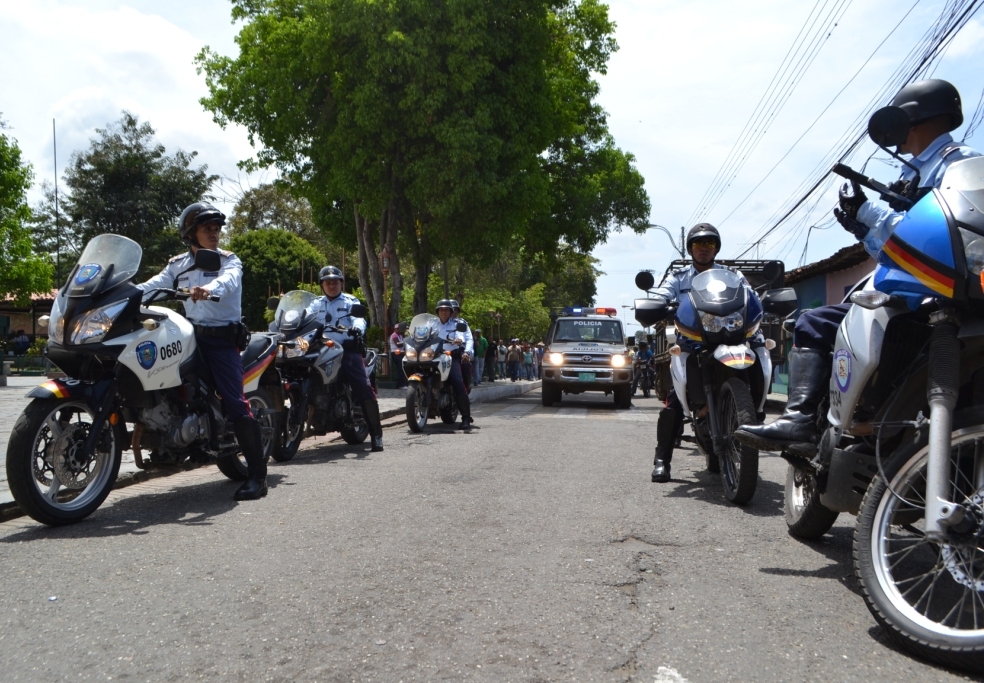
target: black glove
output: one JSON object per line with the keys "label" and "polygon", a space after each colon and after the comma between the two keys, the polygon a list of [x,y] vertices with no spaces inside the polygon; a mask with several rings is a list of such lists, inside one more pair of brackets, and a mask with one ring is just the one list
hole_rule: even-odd
{"label": "black glove", "polygon": [[347,334],[349,337],[358,338],[363,333],[357,328],[350,328],[347,330]]}
{"label": "black glove", "polygon": [[839,192],[839,202],[840,210],[852,219],[856,219],[858,211],[867,200],[866,196],[858,183],[852,180],[850,184],[844,183]]}
{"label": "black glove", "polygon": [[836,219],[847,231],[856,237],[859,241],[863,241],[869,230],[869,228],[838,208],[834,208],[833,212]]}
{"label": "black glove", "polygon": [[[888,186],[888,190],[907,197],[908,195],[910,185],[910,181],[901,179],[894,182]],[[908,211],[909,205],[893,199],[890,199],[886,201],[892,210],[898,212]]]}

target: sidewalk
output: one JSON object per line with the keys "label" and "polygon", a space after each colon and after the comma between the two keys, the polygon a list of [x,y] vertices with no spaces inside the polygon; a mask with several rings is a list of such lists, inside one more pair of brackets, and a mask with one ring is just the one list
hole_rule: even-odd
{"label": "sidewalk", "polygon": [[[17,419],[29,401],[25,396],[33,387],[47,380],[42,376],[10,376],[6,387],[0,387],[0,519],[16,516],[16,506],[7,486],[5,463],[9,436]],[[540,388],[541,381],[521,381],[516,383],[508,382],[485,383],[472,389],[470,396],[472,403],[489,402],[508,396],[521,394]],[[170,476],[186,471],[182,469],[144,471],[135,466],[132,451],[126,449],[122,455],[122,461],[115,489],[163,476]],[[405,415],[405,403],[406,389],[380,389],[378,396],[382,420],[399,417]],[[328,435],[306,439],[300,448],[311,448],[340,438],[336,432]]]}

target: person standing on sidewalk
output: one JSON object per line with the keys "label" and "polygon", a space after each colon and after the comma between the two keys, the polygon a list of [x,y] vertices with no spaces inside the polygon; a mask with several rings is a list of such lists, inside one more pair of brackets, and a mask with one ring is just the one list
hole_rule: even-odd
{"label": "person standing on sidewalk", "polygon": [[404,344],[404,335],[407,327],[406,323],[401,322],[395,327],[393,332],[390,337],[390,352],[391,374],[395,381],[395,388],[399,389],[408,386],[408,382],[405,374],[403,370]]}
{"label": "person standing on sidewalk", "polygon": [[506,361],[508,368],[508,373],[511,381],[514,382],[518,381],[522,359],[522,350],[519,344],[519,340],[514,338],[507,350]]}
{"label": "person standing on sidewalk", "polygon": [[489,340],[487,347],[485,358],[485,364],[489,381],[494,382],[495,380],[498,350],[498,344],[493,340]]}
{"label": "person standing on sidewalk", "polygon": [[506,358],[508,353],[508,349],[504,342],[501,338],[498,342],[497,353],[497,360],[498,372],[500,379],[505,379],[507,375],[506,372]]}
{"label": "person standing on sidewalk", "polygon": [[[235,499],[240,501],[257,499],[267,495],[267,458],[263,450],[261,427],[251,411],[243,391],[243,367],[240,348],[245,348],[247,333],[243,324],[241,307],[243,270],[241,260],[232,252],[218,249],[219,235],[227,217],[208,202],[196,202],[185,208],[178,220],[179,235],[189,246],[189,251],[171,258],[160,274],[136,286],[144,292],[160,288],[188,288],[190,296],[183,304],[186,318],[193,324],[196,344],[212,374],[213,388],[220,397],[225,419],[233,424],[235,435],[247,465],[247,480],[235,493]],[[195,255],[199,249],[216,251],[220,258],[220,269],[214,272],[207,272],[195,268]],[[208,301],[211,296],[218,296],[221,301]]]}
{"label": "person standing on sidewalk", "polygon": [[525,344],[523,346],[523,351],[524,379],[531,381],[533,380],[533,353],[532,349],[529,345]]}
{"label": "person standing on sidewalk", "polygon": [[489,341],[485,338],[481,329],[476,328],[475,333],[478,338],[474,341],[475,355],[473,365],[475,369],[475,384],[480,385],[483,377]]}

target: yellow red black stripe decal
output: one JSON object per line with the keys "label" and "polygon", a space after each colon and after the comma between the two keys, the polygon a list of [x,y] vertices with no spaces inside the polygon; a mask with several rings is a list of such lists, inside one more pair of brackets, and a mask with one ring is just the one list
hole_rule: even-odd
{"label": "yellow red black stripe decal", "polygon": [[245,386],[251,382],[260,375],[261,375],[274,359],[276,354],[271,352],[268,357],[246,373],[244,373],[243,384]]}
{"label": "yellow red black stripe decal", "polygon": [[67,398],[69,395],[68,391],[61,385],[57,382],[53,381],[48,381],[41,384],[40,387],[52,393],[55,397],[60,399]]}
{"label": "yellow red black stripe decal", "polygon": [[701,333],[690,329],[677,322],[676,327],[677,333],[691,340],[699,342],[703,340]]}
{"label": "yellow red black stripe decal", "polygon": [[952,298],[954,294],[955,280],[955,271],[937,262],[926,255],[914,249],[894,234],[884,245],[883,250],[893,262],[931,290],[945,297]]}

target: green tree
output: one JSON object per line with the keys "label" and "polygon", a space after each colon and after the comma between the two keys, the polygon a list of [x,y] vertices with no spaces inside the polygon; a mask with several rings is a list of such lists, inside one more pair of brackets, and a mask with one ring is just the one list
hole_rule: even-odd
{"label": "green tree", "polygon": [[15,139],[2,132],[7,127],[0,119],[0,298],[10,296],[19,303],[27,302],[32,294],[47,293],[51,288],[53,268],[49,259],[34,252],[30,224],[32,216],[26,200],[26,192],[31,187],[33,174],[30,166],[22,161],[20,149]]}
{"label": "green tree", "polygon": [[112,233],[123,235],[140,243],[144,251],[139,278],[158,272],[170,257],[186,248],[175,227],[178,216],[187,205],[203,199],[213,199],[208,193],[217,176],[207,174],[207,166],[192,167],[197,153],[178,151],[169,156],[164,146],[154,139],[155,132],[151,125],[124,111],[120,120],[96,131],[98,137],[91,140],[90,149],[73,154],[63,177],[66,190],[61,197],[60,237],[56,231],[52,193],[48,193],[38,211],[40,218],[36,228],[37,239],[46,251],[54,254],[57,243],[62,245],[62,275],[68,270],[88,241],[99,234]]}
{"label": "green tree", "polygon": [[282,230],[255,230],[235,235],[230,242],[230,248],[242,261],[244,270],[242,308],[247,323],[253,330],[266,328],[264,315],[267,299],[295,289],[299,283],[307,280],[306,264],[317,263],[324,258],[315,247],[299,236]]}
{"label": "green tree", "polygon": [[[598,89],[591,74],[602,73],[615,45],[606,6],[597,0],[461,0],[450,4],[420,0],[233,0],[233,20],[242,21],[237,58],[222,57],[205,48],[197,59],[212,93],[201,101],[220,124],[239,122],[262,147],[254,164],[277,166],[311,202],[321,227],[345,233],[338,241],[346,244],[354,232],[359,254],[359,273],[370,308],[379,319],[384,279],[376,256],[384,248],[391,253],[390,319],[396,319],[402,288],[401,258],[412,262],[415,311],[426,311],[432,263],[456,256],[486,265],[518,238],[529,237],[534,251],[552,252],[551,242],[571,231],[568,242],[586,252],[611,229],[624,223],[641,230],[649,210],[640,175],[631,167],[632,157],[615,149],[606,130],[604,113],[593,101]],[[587,182],[575,177],[590,172]]]}

